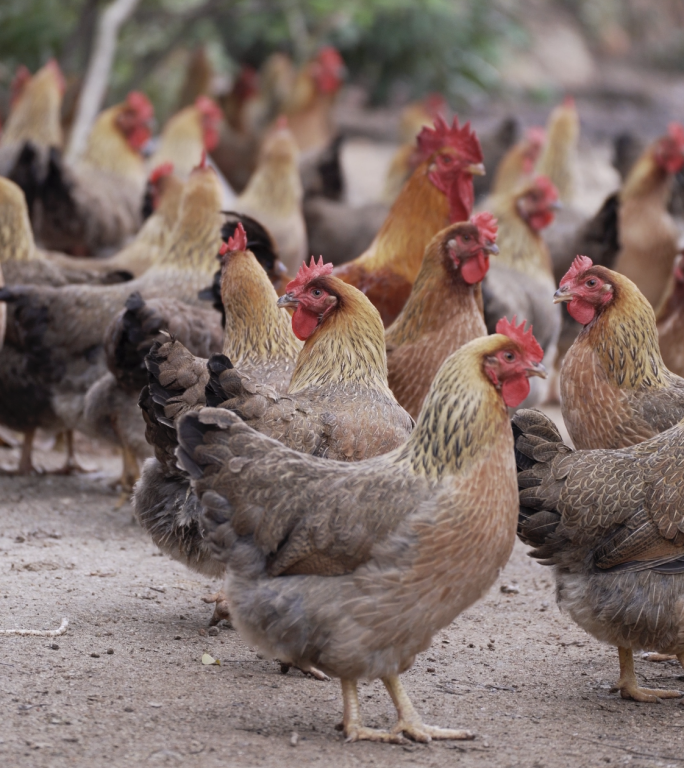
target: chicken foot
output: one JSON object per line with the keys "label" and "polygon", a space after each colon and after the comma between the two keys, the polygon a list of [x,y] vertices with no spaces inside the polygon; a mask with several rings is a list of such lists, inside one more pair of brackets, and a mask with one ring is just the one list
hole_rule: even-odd
{"label": "chicken foot", "polygon": [[654,703],[663,698],[679,698],[684,695],[681,691],[675,690],[655,689],[641,688],[638,683],[635,672],[633,654],[632,650],[628,648],[618,647],[620,670],[620,677],[616,686],[623,698],[630,699],[641,702]]}
{"label": "chicken foot", "polygon": [[341,680],[344,706],[343,730],[348,741],[368,740],[389,743],[405,743],[404,734],[415,741],[427,743],[434,739],[451,739],[460,740],[473,739],[475,734],[466,730],[447,729],[424,724],[414,707],[400,680],[397,676],[382,679],[398,713],[398,721],[391,731],[385,731],[364,727],[361,722],[356,680]]}
{"label": "chicken foot", "polygon": [[32,451],[36,430],[32,429],[24,433],[19,463],[16,469],[1,469],[0,474],[7,475],[17,475],[21,476],[35,474],[40,474],[40,470],[35,467],[32,460]]}
{"label": "chicken foot", "polygon": [[67,456],[64,464],[61,468],[50,473],[57,475],[68,475],[92,472],[96,470],[83,467],[76,459],[74,445],[74,435],[73,430],[67,430],[65,433]]}
{"label": "chicken foot", "polygon": [[203,602],[210,604],[214,603],[215,605],[213,614],[209,622],[210,627],[217,625],[222,620],[230,621],[230,613],[227,598],[223,592],[219,590],[218,592],[202,597]]}

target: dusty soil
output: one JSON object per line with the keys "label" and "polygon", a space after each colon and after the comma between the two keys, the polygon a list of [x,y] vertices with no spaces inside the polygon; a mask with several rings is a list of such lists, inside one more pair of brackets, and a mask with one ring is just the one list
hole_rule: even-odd
{"label": "dusty soil", "polygon": [[[69,619],[68,631],[60,637],[0,637],[0,765],[60,768],[112,766],[288,766],[423,765],[564,767],[609,765],[678,766],[684,762],[684,707],[677,700],[651,705],[623,701],[610,689],[617,676],[617,653],[593,640],[557,610],[550,571],[530,560],[521,544],[489,595],[434,638],[433,645],[404,677],[405,685],[426,722],[474,730],[476,740],[401,746],[366,743],[346,744],[335,726],[342,719],[339,683],[314,681],[293,670],[284,676],[276,662],[259,659],[230,626],[222,626],[214,637],[206,632],[211,609],[199,599],[217,586],[159,554],[133,520],[130,506],[115,509],[117,495],[107,485],[120,469],[117,457],[81,440],[80,454],[102,470],[93,477],[0,478],[0,628],[57,628],[63,616]],[[385,728],[393,725],[394,711],[379,681],[360,685],[361,700],[367,724]],[[682,668],[670,663],[659,665],[638,660],[638,678],[655,687],[684,688]],[[60,465],[60,454],[38,451],[38,461],[51,468]],[[205,651],[221,661],[221,666],[202,666]],[[17,451],[2,450],[0,462],[16,461]]]}

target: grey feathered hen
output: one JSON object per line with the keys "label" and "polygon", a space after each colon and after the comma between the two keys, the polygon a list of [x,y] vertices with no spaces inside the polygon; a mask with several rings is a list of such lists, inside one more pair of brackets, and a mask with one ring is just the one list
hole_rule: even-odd
{"label": "grey feathered hen", "polygon": [[518,534],[522,541],[536,548],[530,554],[546,565],[554,566],[559,606],[592,636],[618,648],[620,664],[618,687],[623,697],[645,702],[683,695],[678,691],[640,688],[634,671],[633,650],[644,649],[674,654],[684,663],[684,483],[682,477],[684,450],[684,421],[651,439],[621,450],[586,450],[574,452],[564,444],[554,424],[539,411],[521,410],[513,418],[520,504]]}

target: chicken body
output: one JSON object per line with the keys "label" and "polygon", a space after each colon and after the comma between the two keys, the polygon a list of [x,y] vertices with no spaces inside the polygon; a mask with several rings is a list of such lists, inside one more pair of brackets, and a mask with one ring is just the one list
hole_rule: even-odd
{"label": "chicken body", "polygon": [[266,227],[276,242],[280,258],[290,274],[295,274],[307,254],[306,228],[302,211],[303,192],[298,167],[298,148],[288,127],[280,127],[266,139],[258,165],[247,186],[235,202],[235,210],[253,217]]}
{"label": "chicken body", "polygon": [[574,445],[579,449],[620,449],[642,442],[668,429],[684,418],[684,380],[667,369],[660,354],[655,318],[652,308],[636,286],[624,276],[600,266],[593,266],[587,257],[578,257],[573,274],[568,273],[555,295],[557,301],[569,301],[568,309],[571,315],[584,323],[582,330],[565,357],[561,370],[561,406],[563,418]]}
{"label": "chicken body", "polygon": [[47,173],[36,202],[36,229],[38,240],[44,247],[83,256],[95,254],[103,249],[121,247],[127,239],[136,234],[142,224],[141,211],[146,179],[144,163],[138,149],[150,138],[147,126],[153,115],[152,106],[143,95],[134,93],[124,102],[101,112],[92,129],[84,154],[72,165],[67,165],[58,153],[51,151]]}
{"label": "chicken body", "polygon": [[621,673],[618,687],[623,697],[651,703],[663,698],[683,695],[678,691],[641,689],[634,673],[632,651],[644,649],[676,654],[684,662],[684,486],[681,481],[681,458],[684,447],[684,422],[638,445],[618,450],[572,451],[564,445],[554,424],[537,411],[520,411],[513,418],[521,503],[519,537],[536,548],[530,554],[555,569],[558,604],[585,630],[601,641],[618,647]]}
{"label": "chicken body", "polygon": [[657,315],[657,325],[660,348],[664,362],[668,369],[679,376],[684,376],[684,256],[679,255],[675,263],[672,284],[669,294]]}
{"label": "chicken body", "polygon": [[[429,645],[434,633],[485,593],[508,557],[514,542],[517,507],[512,440],[505,404],[486,370],[485,359],[510,346],[511,340],[498,335],[472,341],[449,358],[434,381],[413,434],[404,445],[387,454],[356,463],[341,464],[297,453],[247,427],[236,414],[216,408],[185,416],[179,427],[179,462],[190,474],[206,512],[203,517],[214,556],[228,566],[225,588],[233,620],[244,638],[266,653],[305,668],[312,665],[342,679],[345,702],[344,731],[349,739],[399,740],[402,730],[417,739],[470,737],[467,732],[437,730],[421,724],[397,679]],[[392,734],[364,729],[359,718],[356,679],[382,677],[394,699],[401,720]],[[286,464],[289,472],[273,482],[276,472]]]}
{"label": "chicken body", "polygon": [[[421,268],[408,300],[399,316],[386,332],[386,343],[388,362],[388,383],[397,399],[413,418],[417,418],[431,383],[446,358],[466,343],[487,333],[478,300],[480,282],[489,265],[489,253],[495,253],[496,226],[491,233],[480,232],[476,223],[465,222],[450,226],[438,233],[427,247]],[[467,264],[467,280],[462,268]]]}
{"label": "chicken body", "polygon": [[[416,169],[404,186],[382,227],[368,249],[355,260],[337,268],[335,274],[367,295],[380,312],[384,325],[388,326],[395,320],[409,296],[414,281],[419,271],[425,249],[434,235],[450,223],[467,220],[472,210],[473,199],[472,174],[483,173],[479,143],[467,124],[460,130],[456,119],[451,130],[442,122],[433,133],[426,129],[419,138],[428,137],[421,150],[429,155]],[[459,135],[453,147],[442,136],[449,132]],[[435,151],[435,135],[443,142]]]}

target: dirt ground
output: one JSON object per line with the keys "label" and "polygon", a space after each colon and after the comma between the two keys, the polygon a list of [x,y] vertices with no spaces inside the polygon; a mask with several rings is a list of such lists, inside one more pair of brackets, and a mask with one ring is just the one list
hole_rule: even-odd
{"label": "dirt ground", "polygon": [[[284,676],[276,662],[260,659],[229,626],[207,632],[211,609],[200,600],[217,585],[160,555],[133,520],[130,505],[116,509],[117,494],[107,486],[120,469],[118,458],[83,440],[79,454],[101,471],[93,475],[73,477],[0,478],[0,628],[56,629],[64,616],[69,620],[68,632],[57,638],[0,636],[0,766],[40,768],[175,765],[201,768],[217,766],[435,766],[449,765],[545,768],[613,765],[676,766],[684,764],[684,708],[678,699],[653,705],[624,701],[610,689],[617,677],[617,654],[585,634],[556,608],[551,572],[529,559],[520,543],[491,593],[436,636],[432,645],[403,680],[425,722],[473,730],[474,741],[400,745],[346,744],[335,726],[342,719],[339,683],[314,681],[293,670]],[[368,725],[388,728],[394,723],[394,711],[379,681],[360,685],[362,709]],[[673,663],[655,664],[637,660],[638,679],[657,687],[684,688],[682,669]],[[57,468],[62,457],[53,451],[38,451],[38,463]],[[0,461],[7,464],[17,460],[17,451],[0,450]],[[203,666],[201,659],[206,651],[222,665]]]}

